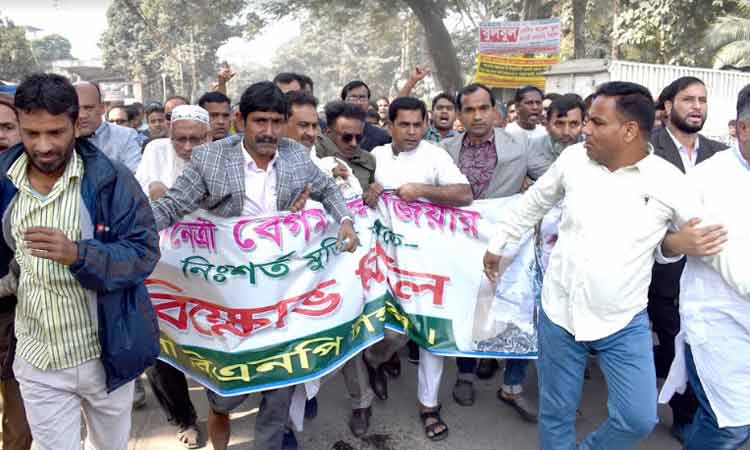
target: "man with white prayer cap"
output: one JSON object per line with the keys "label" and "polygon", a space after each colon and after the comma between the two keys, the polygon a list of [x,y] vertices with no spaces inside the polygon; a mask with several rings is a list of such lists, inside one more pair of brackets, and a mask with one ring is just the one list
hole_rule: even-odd
{"label": "man with white prayer cap", "polygon": [[195,105],[179,105],[171,113],[171,124],[169,137],[156,139],[148,143],[144,151],[141,163],[136,173],[136,178],[145,192],[152,201],[161,197],[173,183],[190,161],[193,148],[200,145],[210,142],[209,132],[209,113],[204,109]]}
{"label": "man with white prayer cap", "polygon": [[[195,105],[180,105],[173,109],[171,115],[169,137],[152,140],[145,148],[140,165],[135,175],[138,182],[152,201],[163,196],[190,161],[193,148],[209,142],[209,113],[204,109]],[[147,370],[147,377],[154,393],[171,423],[177,427],[177,439],[188,448],[198,448],[200,444],[200,436],[195,409],[190,399],[186,377],[182,372],[158,359],[155,364]]]}

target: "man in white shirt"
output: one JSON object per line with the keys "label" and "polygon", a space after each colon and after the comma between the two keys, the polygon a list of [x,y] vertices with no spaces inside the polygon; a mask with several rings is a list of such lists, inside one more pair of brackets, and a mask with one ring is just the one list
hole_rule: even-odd
{"label": "man in white shirt", "polygon": [[[209,127],[209,113],[203,108],[193,105],[179,105],[172,111],[170,119],[169,137],[152,140],[146,145],[141,162],[135,176],[142,189],[152,201],[161,198],[174,183],[185,167],[189,164],[193,148],[210,142]],[[177,427],[177,440],[188,448],[197,448],[201,441],[195,409],[190,399],[186,377],[182,372],[167,363],[159,360],[146,371],[150,386],[170,422]]]}
{"label": "man in white shirt", "polygon": [[541,89],[534,86],[525,86],[517,89],[514,100],[516,106],[517,120],[511,122],[506,125],[505,130],[509,133],[515,135],[522,135],[528,138],[534,138],[543,136],[547,134],[545,127],[541,124],[543,108],[542,103],[544,94]]}
{"label": "man in white shirt", "polygon": [[193,148],[210,142],[208,112],[201,107],[193,105],[179,105],[171,113],[169,137],[152,140],[145,147],[141,163],[135,175],[144,192],[149,196],[150,200],[156,200],[162,197],[189,163]]}
{"label": "man in white shirt", "polygon": [[[665,250],[672,253],[686,253],[688,257],[681,280],[680,299],[681,329],[676,341],[677,345],[675,359],[659,400],[666,403],[673,394],[684,390],[688,381],[697,399],[698,408],[692,423],[684,432],[685,450],[723,450],[740,449],[750,438],[750,410],[746,396],[750,388],[750,360],[746,357],[750,352],[750,296],[742,294],[725,280],[721,274],[700,258],[693,256],[702,248],[690,241],[675,241],[683,232],[669,235],[664,244]],[[750,212],[737,203],[737,194],[750,192],[750,85],[740,92],[737,107],[737,124],[738,146],[717,154],[689,173],[690,183],[698,189],[710,218],[725,225],[729,232],[724,252],[739,257],[729,260],[729,264],[744,265],[744,275],[750,277],[746,259],[750,249]]]}
{"label": "man in white shirt", "polygon": [[[666,118],[664,127],[652,132],[651,139],[655,155],[662,157],[684,172],[689,173],[698,165],[712,157],[718,152],[726,148],[724,144],[704,137],[699,133],[705,123],[708,111],[706,86],[700,79],[693,77],[681,77],[669,84],[660,94],[659,100],[664,106]],[[680,329],[680,321],[678,309],[679,282],[685,260],[671,264],[656,264],[653,269],[649,295],[648,313],[659,342],[654,348],[657,378],[665,378],[675,354],[675,338]],[[687,389],[684,393],[675,395],[670,402],[673,415],[671,434],[681,442],[683,429],[691,423],[698,404],[691,390]]]}
{"label": "man in white shirt", "polygon": [[[423,101],[410,97],[399,97],[389,105],[389,116],[393,142],[373,149],[372,153],[376,161],[375,182],[371,184],[364,197],[367,204],[373,207],[385,189],[393,190],[397,196],[408,202],[424,199],[436,203],[451,206],[464,206],[470,204],[473,198],[470,184],[445,150],[422,139],[426,130],[427,109]],[[418,376],[418,395],[421,416],[427,437],[435,442],[448,436],[448,427],[439,415],[438,392],[443,369],[443,358],[421,348]],[[405,335],[387,332],[385,340],[365,350],[364,355],[373,389],[380,398],[387,398],[387,386],[382,364],[389,360],[396,351],[405,345],[408,339]]]}
{"label": "man in white shirt", "polygon": [[[484,257],[485,271],[491,279],[496,278],[501,256],[509,245],[518,242],[522,234],[538,223],[549,209],[565,197],[565,212],[560,223],[558,240],[551,254],[544,282],[539,327],[539,437],[541,450],[572,449],[576,444],[575,420],[580,398],[586,359],[590,350],[596,352],[608,387],[608,419],[577,447],[583,450],[624,450],[632,448],[651,431],[656,423],[656,381],[649,324],[646,312],[648,287],[656,252],[671,222],[681,226],[701,213],[697,200],[691,193],[687,181],[672,165],[651,153],[648,141],[655,116],[652,97],[647,89],[634,83],[610,82],[598,87],[584,131],[587,142],[567,148],[546,172],[520,199],[502,219]],[[739,268],[727,267],[719,255],[710,263],[743,289],[750,289],[739,274]]]}

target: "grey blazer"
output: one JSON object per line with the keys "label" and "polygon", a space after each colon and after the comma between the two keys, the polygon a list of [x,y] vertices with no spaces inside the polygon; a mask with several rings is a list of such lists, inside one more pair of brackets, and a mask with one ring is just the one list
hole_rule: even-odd
{"label": "grey blazer", "polygon": [[[510,196],[520,192],[524,179],[527,175],[534,180],[538,179],[547,169],[550,165],[529,152],[529,140],[524,136],[511,135],[501,128],[494,128],[494,136],[498,162],[489,185],[481,198],[496,198]],[[458,165],[460,153],[465,133],[462,133],[439,143],[450,155],[454,162]]]}
{"label": "grey blazer", "polygon": [[[244,160],[242,144],[243,135],[234,135],[193,149],[191,163],[186,167],[163,198],[151,203],[158,230],[162,230],[178,221],[183,216],[201,208],[223,217],[241,216],[245,199],[245,185]],[[277,157],[275,165],[277,182],[276,186],[277,206],[278,211],[287,210],[308,184],[311,186],[311,198],[322,203],[327,211],[338,223],[343,217],[351,215],[339,190],[332,179],[317,168],[310,159],[306,149],[300,144],[282,137],[278,142]]]}

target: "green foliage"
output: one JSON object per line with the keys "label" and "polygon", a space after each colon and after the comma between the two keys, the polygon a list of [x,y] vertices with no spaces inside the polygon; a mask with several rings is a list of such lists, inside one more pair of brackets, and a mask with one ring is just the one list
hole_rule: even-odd
{"label": "green foliage", "polygon": [[736,67],[750,67],[750,0],[738,0],[731,10],[708,29],[704,39],[706,45],[714,54],[712,62],[715,68],[719,68],[727,66]]}
{"label": "green foliage", "polygon": [[54,61],[64,59],[72,59],[70,40],[58,34],[52,34],[31,42],[31,44],[34,54],[39,64],[45,68],[49,68]]}
{"label": "green foliage", "polygon": [[705,31],[719,16],[726,12],[729,0],[621,0],[621,13],[616,19],[616,30],[613,35],[614,43],[623,49],[625,59],[629,59],[662,64],[705,65],[710,62],[710,55],[706,50],[702,38]]}
{"label": "green foliage", "polygon": [[18,81],[38,69],[37,64],[32,51],[31,45],[25,36],[25,30],[21,27],[15,26],[11,20],[0,18],[0,80],[13,81]]}
{"label": "green foliage", "polygon": [[215,79],[217,69],[216,50],[230,38],[241,34],[247,27],[242,16],[244,2],[239,0],[114,0],[107,10],[108,26],[99,43],[102,49],[105,65],[128,74],[144,83],[147,97],[161,98],[161,73],[168,76],[168,94],[175,93],[195,97],[207,89],[211,80]]}

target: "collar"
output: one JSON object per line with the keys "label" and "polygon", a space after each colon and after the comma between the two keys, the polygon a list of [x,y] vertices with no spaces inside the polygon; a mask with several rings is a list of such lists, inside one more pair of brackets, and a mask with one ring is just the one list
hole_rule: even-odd
{"label": "collar", "polygon": [[[241,148],[243,153],[244,163],[246,169],[250,169],[254,171],[260,170],[257,165],[254,159],[250,154],[244,144],[244,137],[241,142]],[[266,172],[270,171],[274,167],[278,157],[279,150],[277,145],[277,149],[266,170]]]}
{"label": "collar", "polygon": [[486,140],[478,144],[473,144],[469,139],[468,132],[464,133],[464,139],[463,137],[462,147],[478,147],[483,146],[489,143],[494,145],[495,141],[495,133],[493,127],[493,131]]}
{"label": "collar", "polygon": [[94,137],[100,135],[105,132],[105,131],[108,127],[109,123],[107,121],[103,120],[99,127],[94,131],[90,137]]}
{"label": "collar", "polygon": [[[676,138],[671,132],[668,127],[664,127],[668,135],[672,140],[675,146],[678,150],[679,151],[686,150],[686,147],[679,142]],[[699,150],[700,146],[700,136],[696,134],[695,149],[694,147],[693,151],[696,152]]]}
{"label": "collar", "polygon": [[749,163],[747,159],[745,159],[741,152],[739,147],[739,143],[736,143],[732,148],[733,151],[736,156],[739,160],[741,164],[746,170],[750,171],[750,161]]}
{"label": "collar", "polygon": [[[28,183],[28,166],[29,162],[28,155],[24,152],[13,162],[8,171],[7,177],[19,190]],[[62,180],[64,186],[68,185],[73,178],[82,178],[83,174],[83,166],[82,159],[74,149],[70,160],[69,160],[63,173],[56,184]]]}

